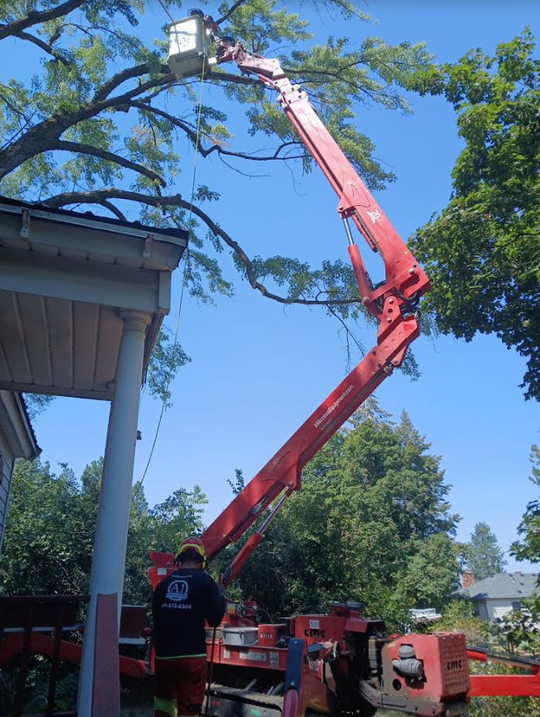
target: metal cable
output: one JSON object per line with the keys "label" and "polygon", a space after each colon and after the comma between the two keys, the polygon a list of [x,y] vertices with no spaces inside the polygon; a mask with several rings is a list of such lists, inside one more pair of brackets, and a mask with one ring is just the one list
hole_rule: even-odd
{"label": "metal cable", "polygon": [[[195,148],[195,152],[189,214],[190,220],[193,214],[192,210],[195,190],[196,175],[201,125],[204,78],[206,70],[204,55],[200,81],[200,86],[198,106],[198,115],[196,131]],[[167,407],[167,400],[164,395],[160,414],[150,452],[140,483],[142,485],[147,474],[154,452],[156,446],[162,423],[163,417]],[[187,261],[184,259],[184,267],[179,306],[178,310],[173,344],[172,348],[173,354],[178,344],[178,337],[182,307],[187,275]],[[167,393],[172,379],[172,375],[169,379],[165,388],[165,393]],[[158,0],[163,7],[167,11],[161,0]]]}

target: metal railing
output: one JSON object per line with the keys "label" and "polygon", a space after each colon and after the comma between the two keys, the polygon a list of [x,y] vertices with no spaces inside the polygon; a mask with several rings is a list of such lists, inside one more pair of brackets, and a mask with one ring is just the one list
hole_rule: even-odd
{"label": "metal railing", "polygon": [[88,601],[88,596],[12,596],[0,598],[0,665],[18,654],[19,668],[11,713],[12,717],[23,717],[23,708],[28,695],[27,683],[32,654],[45,654],[50,656],[51,660],[45,712],[36,717],[53,717],[57,715],[76,717],[76,712],[67,713],[55,711],[55,702],[61,656],[62,633],[69,630],[77,630],[81,628],[77,621],[79,610],[82,604]]}

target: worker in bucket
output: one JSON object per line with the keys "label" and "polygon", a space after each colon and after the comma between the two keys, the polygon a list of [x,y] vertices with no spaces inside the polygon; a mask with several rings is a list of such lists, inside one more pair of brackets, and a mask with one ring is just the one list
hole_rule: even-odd
{"label": "worker in bucket", "polygon": [[206,642],[205,621],[212,627],[219,626],[225,611],[225,601],[221,587],[205,572],[206,558],[204,544],[197,538],[191,537],[182,541],[175,556],[176,571],[159,583],[155,590],[152,603],[155,653],[155,695],[154,699],[155,717],[194,717],[202,712],[205,692],[206,672]]}

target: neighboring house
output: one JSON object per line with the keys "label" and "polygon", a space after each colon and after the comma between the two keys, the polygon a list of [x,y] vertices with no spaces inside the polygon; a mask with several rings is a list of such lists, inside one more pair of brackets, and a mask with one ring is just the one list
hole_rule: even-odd
{"label": "neighboring house", "polygon": [[5,521],[10,492],[12,475],[14,463],[16,458],[35,459],[40,452],[26,409],[22,395],[16,392],[0,390],[0,550],[1,552]]}
{"label": "neighboring house", "polygon": [[482,620],[500,620],[512,611],[521,609],[523,600],[531,597],[536,588],[539,575],[535,573],[524,573],[517,571],[513,573],[500,573],[492,577],[471,584],[459,590],[459,594],[468,597],[473,601],[475,614]]}

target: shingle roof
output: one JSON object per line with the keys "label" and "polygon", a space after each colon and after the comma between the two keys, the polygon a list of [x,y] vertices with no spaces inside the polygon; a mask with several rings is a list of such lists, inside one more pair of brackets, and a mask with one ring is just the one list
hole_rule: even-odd
{"label": "shingle roof", "polygon": [[459,589],[459,594],[469,597],[474,600],[510,598],[513,599],[522,599],[531,597],[535,589],[540,575],[536,573],[529,573],[515,572],[513,573],[500,573],[492,577],[477,582],[466,588]]}
{"label": "shingle roof", "polygon": [[164,235],[187,240],[190,234],[187,230],[171,227],[159,227],[146,225],[142,224],[138,221],[124,221],[120,219],[96,214],[90,211],[81,212],[59,208],[53,208],[44,203],[37,202],[33,203],[0,195],[0,203],[29,209],[31,210],[44,212],[64,218],[74,218],[80,220],[86,219],[101,223],[105,225],[121,227],[129,229],[144,231],[151,234],[158,235]]}
{"label": "shingle roof", "polygon": [[26,419],[30,433],[35,445],[36,455],[40,454],[42,449],[39,447],[34,429],[25,397],[23,393],[19,392],[18,397]]}

